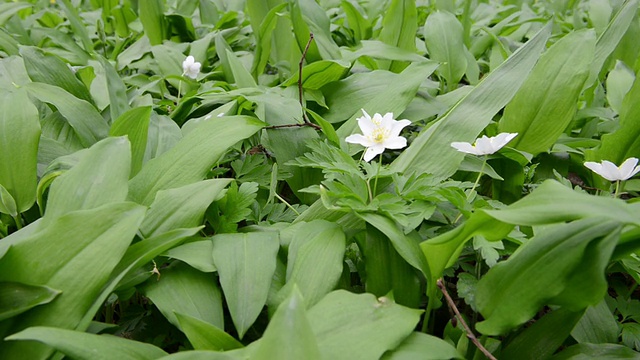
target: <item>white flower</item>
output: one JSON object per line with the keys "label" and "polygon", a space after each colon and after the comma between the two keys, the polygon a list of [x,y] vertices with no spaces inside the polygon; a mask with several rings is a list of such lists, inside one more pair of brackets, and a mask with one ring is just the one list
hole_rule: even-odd
{"label": "white flower", "polygon": [[475,143],[472,145],[466,142],[452,142],[451,146],[461,152],[476,155],[489,155],[498,151],[519,134],[516,133],[501,133],[496,136],[490,138],[484,135],[480,138],[476,139]]}
{"label": "white flower", "polygon": [[387,113],[383,116],[378,113],[374,114],[373,118],[362,108],[363,117],[357,118],[358,124],[363,134],[354,134],[346,137],[345,142],[359,144],[367,148],[364,155],[364,160],[368,162],[386,149],[400,149],[407,146],[407,140],[403,137],[399,135],[403,128],[411,124],[410,120],[395,120],[392,113]]}
{"label": "white flower", "polygon": [[622,181],[627,180],[632,177],[640,171],[640,166],[637,166],[638,160],[637,158],[632,157],[627,159],[618,167],[610,161],[605,160],[600,163],[592,162],[585,162],[583,165],[597,174],[610,181]]}
{"label": "white flower", "polygon": [[183,75],[185,75],[193,79],[195,79],[199,73],[201,68],[201,64],[200,62],[196,62],[193,56],[188,56],[183,62],[182,64],[183,68]]}

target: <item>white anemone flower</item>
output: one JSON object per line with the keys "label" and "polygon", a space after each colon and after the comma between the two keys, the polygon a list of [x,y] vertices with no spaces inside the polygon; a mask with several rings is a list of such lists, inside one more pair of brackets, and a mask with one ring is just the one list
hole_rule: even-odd
{"label": "white anemone flower", "polygon": [[473,145],[466,142],[452,142],[451,146],[461,152],[480,156],[493,154],[503,147],[519,134],[517,133],[501,133],[494,137],[488,137],[484,135],[476,140]]}
{"label": "white anemone flower", "polygon": [[349,143],[360,144],[366,148],[363,159],[368,162],[378,155],[384,152],[385,149],[400,149],[407,146],[407,139],[399,135],[403,128],[411,124],[411,121],[405,119],[401,120],[395,120],[392,113],[387,113],[383,116],[376,112],[372,118],[363,108],[362,110],[364,116],[357,118],[358,124],[363,134],[354,134],[347,137],[345,141]]}
{"label": "white anemone flower", "polygon": [[586,167],[607,180],[612,181],[624,181],[629,179],[640,172],[640,166],[637,166],[638,162],[638,158],[632,157],[627,159],[619,166],[617,166],[612,162],[605,160],[600,163],[592,162],[584,162],[585,167]]}
{"label": "white anemone flower", "polygon": [[193,79],[197,77],[200,72],[201,67],[201,63],[200,62],[196,62],[194,57],[192,56],[188,56],[183,62],[182,64],[183,68],[183,75],[185,75]]}

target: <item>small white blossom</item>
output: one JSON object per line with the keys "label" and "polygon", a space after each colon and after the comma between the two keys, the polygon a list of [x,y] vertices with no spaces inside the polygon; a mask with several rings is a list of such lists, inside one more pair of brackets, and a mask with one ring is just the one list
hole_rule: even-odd
{"label": "small white blossom", "polygon": [[485,135],[475,141],[473,145],[466,142],[452,142],[451,146],[461,152],[476,155],[489,155],[498,151],[519,134],[516,133],[501,133],[496,136],[490,138]]}
{"label": "small white blossom", "polygon": [[182,64],[183,68],[183,75],[185,75],[193,79],[195,79],[198,75],[200,71],[201,67],[201,63],[200,62],[196,62],[193,56],[188,56],[183,62]]}
{"label": "small white blossom", "polygon": [[411,124],[410,120],[395,120],[392,113],[387,113],[383,116],[378,113],[374,114],[373,118],[362,108],[363,117],[357,118],[358,124],[363,134],[354,134],[347,137],[345,141],[349,143],[359,144],[367,148],[364,155],[364,160],[368,162],[376,156],[384,152],[385,149],[400,149],[407,146],[407,139],[399,135],[403,128]]}
{"label": "small white blossom", "polygon": [[638,160],[637,158],[632,157],[625,160],[619,167],[609,161],[605,160],[600,163],[592,162],[585,162],[583,165],[597,174],[610,181],[623,181],[627,180],[640,172],[640,166],[637,166]]}

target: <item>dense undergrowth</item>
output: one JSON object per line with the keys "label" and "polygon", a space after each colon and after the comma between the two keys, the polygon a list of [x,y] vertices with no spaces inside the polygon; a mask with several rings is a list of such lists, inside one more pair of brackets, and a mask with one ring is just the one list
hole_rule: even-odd
{"label": "dense undergrowth", "polygon": [[77,359],[479,359],[490,357],[505,359],[640,358],[640,303],[637,286],[640,281],[640,181],[633,178],[640,153],[640,56],[638,0],[539,1],[315,0],[36,0],[0,3],[0,359],[72,358]]}

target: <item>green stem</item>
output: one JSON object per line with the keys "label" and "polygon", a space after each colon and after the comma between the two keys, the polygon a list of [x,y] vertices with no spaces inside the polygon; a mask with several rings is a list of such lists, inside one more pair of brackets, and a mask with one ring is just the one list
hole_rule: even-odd
{"label": "green stem", "polygon": [[426,309],[424,315],[423,319],[422,332],[424,333],[428,333],[429,329],[429,325],[431,313],[433,311],[434,301],[435,292],[428,288],[427,292],[428,300]]}
{"label": "green stem", "polygon": [[[379,160],[377,172],[375,178],[373,191],[373,195],[375,195],[377,192],[377,185],[380,172],[381,168],[382,158],[382,154],[380,154],[380,158]],[[373,201],[373,198],[372,199]]]}
{"label": "green stem", "polygon": [[480,172],[479,172],[475,182],[467,195],[467,201],[469,201],[471,196],[471,195],[479,183],[481,177],[483,173],[486,166],[487,160],[485,155],[483,162]]}
{"label": "green stem", "polygon": [[177,103],[179,103],[181,96],[181,90],[182,80],[179,80],[178,96],[177,99],[178,99]]}
{"label": "green stem", "polygon": [[22,224],[21,219],[19,214],[14,217],[13,218],[16,225],[17,230],[23,229],[22,228]]}
{"label": "green stem", "polygon": [[621,190],[620,185],[620,180],[617,180],[616,183],[616,187],[614,195],[614,198],[618,198],[619,194]]}
{"label": "green stem", "polygon": [[274,196],[280,200],[282,202],[298,216],[300,216],[300,213],[294,208],[283,198],[278,194],[276,193],[274,193]]}

